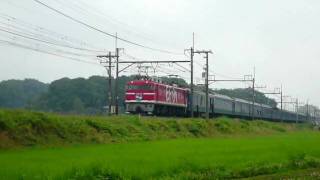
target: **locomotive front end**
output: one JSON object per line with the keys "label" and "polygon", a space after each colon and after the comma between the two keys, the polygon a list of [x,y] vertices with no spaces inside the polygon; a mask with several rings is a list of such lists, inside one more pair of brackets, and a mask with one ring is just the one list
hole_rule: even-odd
{"label": "locomotive front end", "polygon": [[140,81],[132,81],[128,82],[126,89],[125,104],[126,102],[126,111],[130,113],[137,114],[153,114],[154,110],[154,105],[156,98],[156,89],[155,85],[152,81],[142,80]]}

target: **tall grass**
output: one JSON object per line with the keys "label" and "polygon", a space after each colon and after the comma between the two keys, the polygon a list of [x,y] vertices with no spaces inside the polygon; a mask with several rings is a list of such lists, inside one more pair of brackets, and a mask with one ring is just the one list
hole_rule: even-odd
{"label": "tall grass", "polygon": [[97,144],[105,143],[124,142],[147,141],[154,140],[180,138],[205,137],[212,137],[224,135],[235,135],[235,136],[247,134],[268,134],[288,132],[299,130],[306,130],[311,128],[306,125],[302,125],[274,123],[263,121],[248,121],[221,117],[214,120],[192,119],[164,118],[148,117],[144,117],[125,115],[117,117],[85,116],[60,115],[47,113],[36,112],[32,112],[21,110],[0,110],[0,149],[21,146],[50,146],[74,144],[92,143]]}

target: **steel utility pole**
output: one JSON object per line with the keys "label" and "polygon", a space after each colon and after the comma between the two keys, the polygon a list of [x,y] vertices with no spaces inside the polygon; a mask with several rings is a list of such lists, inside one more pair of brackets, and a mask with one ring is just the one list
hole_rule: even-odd
{"label": "steel utility pole", "polygon": [[254,70],[252,82],[253,83],[252,88],[252,119],[253,121],[255,116],[254,115],[255,108],[254,110],[255,102],[255,68],[254,66]]}
{"label": "steel utility pole", "polygon": [[296,99],[296,123],[298,123],[299,119],[298,109],[299,105],[299,101],[297,97]]}
{"label": "steel utility pole", "polygon": [[306,103],[307,108],[306,106],[307,110],[307,120],[309,120],[309,100],[307,100],[307,105]]}
{"label": "steel utility pole", "polygon": [[119,55],[118,40],[118,34],[116,33],[115,43],[116,53],[115,51],[116,55],[116,71],[115,86],[115,107],[116,105],[115,110],[115,114],[118,115],[119,113],[119,103],[118,88],[119,81],[118,77],[119,73]]}
{"label": "steel utility pole", "polygon": [[191,64],[190,62],[191,66],[191,76],[190,91],[191,91],[190,94],[190,104],[191,116],[193,119],[194,115],[193,104],[194,88],[194,69],[193,65],[194,55],[194,50],[192,46],[190,50],[191,52],[191,62],[190,60]]}
{"label": "steel utility pole", "polygon": [[209,78],[209,71],[208,56],[209,56],[207,51],[206,56],[206,80],[205,78],[206,84],[206,119],[209,119],[209,80],[208,82]]}
{"label": "steel utility pole", "polygon": [[101,58],[108,58],[108,60],[106,61],[102,61],[101,59],[100,63],[103,64],[107,64],[105,63],[109,64],[104,66],[104,68],[105,66],[108,72],[108,87],[109,87],[107,92],[108,106],[109,110],[108,108],[108,114],[111,115],[112,113],[111,109],[112,107],[112,77],[111,68],[113,67],[112,64],[112,58],[116,58],[118,56],[116,55],[112,55],[110,51],[108,54],[109,55],[100,55],[96,57]]}
{"label": "steel utility pole", "polygon": [[111,70],[111,52],[109,52],[109,65],[108,74],[109,76],[108,81],[109,89],[108,93],[109,107],[109,115],[111,115],[112,111],[111,113],[112,101],[112,82],[111,75],[112,77]]}
{"label": "steel utility pole", "polygon": [[118,78],[119,74],[119,48],[116,48],[116,76],[115,80],[116,78],[115,85],[115,93],[116,103],[115,101],[116,107],[115,112],[117,116],[119,113],[119,97],[118,93],[119,87],[118,89],[119,83],[119,78],[118,80],[119,76]]}
{"label": "steel utility pole", "polygon": [[281,123],[283,120],[282,116],[283,118],[283,87],[281,84],[280,94],[281,98],[280,96],[281,100],[281,103],[280,101],[281,105],[281,116],[280,114]]}
{"label": "steel utility pole", "polygon": [[190,90],[191,91],[190,98],[191,116],[193,119],[194,115],[193,103],[194,89],[194,66],[193,62],[194,58],[194,32],[193,35],[193,43],[191,49],[190,48],[191,54],[191,58],[190,62],[191,66],[191,75]]}
{"label": "steel utility pole", "polygon": [[186,51],[189,51],[190,50],[190,77],[191,75],[190,80],[190,108],[191,106],[190,111],[190,116],[193,117],[194,117],[193,101],[194,93],[194,62],[193,64],[194,58],[194,50],[195,46],[194,48],[195,37],[193,32],[192,45],[193,46],[189,49],[184,50]]}
{"label": "steel utility pole", "polygon": [[281,100],[280,102],[281,104],[281,110],[283,110],[283,88],[281,84],[280,94],[281,98],[280,96]]}
{"label": "steel utility pole", "polygon": [[206,99],[206,117],[204,118],[209,119],[209,61],[208,63],[209,57],[209,53],[212,54],[212,51],[210,50],[203,50],[201,51],[196,51],[193,53],[201,54],[205,54],[206,63],[205,74],[206,72],[205,77],[205,83]]}

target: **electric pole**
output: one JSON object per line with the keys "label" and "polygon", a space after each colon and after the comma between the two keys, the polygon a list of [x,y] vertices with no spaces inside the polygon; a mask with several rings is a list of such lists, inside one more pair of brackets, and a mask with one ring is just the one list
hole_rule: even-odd
{"label": "electric pole", "polygon": [[109,65],[108,74],[109,76],[108,81],[109,89],[108,93],[109,107],[109,112],[108,110],[109,116],[110,116],[112,112],[111,113],[112,101],[112,81],[111,77],[112,79],[111,75],[112,77],[111,70],[111,59],[112,61],[111,57],[112,59],[111,54],[111,52],[109,52]]}
{"label": "electric pole", "polygon": [[309,120],[309,100],[307,100],[307,105],[306,103],[307,108],[306,106],[307,110],[307,120]]}
{"label": "electric pole", "polygon": [[208,60],[209,56],[207,51],[206,56],[206,80],[205,78],[206,84],[206,119],[209,119],[209,67]]}
{"label": "electric pole", "polygon": [[[189,78],[191,78],[190,83],[190,109],[191,107],[190,111],[190,115],[193,119],[194,115],[193,103],[194,91],[194,62],[193,64],[194,58],[194,43],[195,37],[193,32],[192,45],[192,47],[190,49],[190,69],[191,69],[190,73],[191,77]],[[188,48],[187,50],[189,50]]]}
{"label": "electric pole", "polygon": [[194,88],[194,76],[193,78],[194,74],[193,72],[194,70],[193,64],[194,56],[194,47],[191,47],[191,62],[190,60],[191,64],[191,78],[190,89],[191,93],[190,91],[190,98],[191,116],[193,119],[194,115],[193,104]]}
{"label": "electric pole", "polygon": [[255,107],[254,109],[255,103],[255,66],[254,68],[253,76],[252,83],[252,119],[253,121],[255,116],[254,115]]}
{"label": "electric pole", "polygon": [[201,54],[205,54],[206,63],[205,74],[205,85],[206,101],[206,113],[205,118],[208,119],[209,119],[209,61],[208,63],[209,57],[209,53],[212,54],[212,51],[210,50],[205,50],[201,51],[196,51],[193,53]]}
{"label": "electric pole", "polygon": [[118,78],[119,74],[119,48],[116,48],[116,76],[115,80],[116,78],[115,85],[115,96],[116,100],[115,105],[116,105],[115,109],[116,107],[115,112],[117,116],[119,113],[119,97],[118,93],[119,87],[118,89],[119,83],[119,78],[118,80],[119,76]]}
{"label": "electric pole", "polygon": [[115,54],[116,52],[116,70],[115,87],[115,114],[118,115],[119,113],[119,100],[118,91],[119,81],[118,77],[119,73],[119,56],[118,39],[118,35],[116,31],[115,46],[116,50]]}
{"label": "electric pole", "polygon": [[107,90],[108,107],[109,108],[108,110],[108,114],[111,115],[112,113],[112,82],[112,75],[111,70],[113,66],[112,65],[112,58],[115,58],[119,55],[112,55],[110,51],[108,54],[109,55],[99,55],[96,57],[101,58],[105,58],[109,59],[106,61],[102,61],[101,59],[100,63],[103,64],[109,64],[104,66],[104,68],[105,66],[108,72],[108,86],[109,88]]}
{"label": "electric pole", "polygon": [[296,99],[296,123],[298,123],[299,119],[299,113],[298,115],[299,111],[298,113],[299,101],[297,97]]}
{"label": "electric pole", "polygon": [[280,99],[281,106],[280,104],[281,108],[281,112],[280,119],[282,123],[283,121],[283,117],[282,119],[283,115],[283,86],[281,85],[280,95],[281,97],[280,96],[281,100]]}

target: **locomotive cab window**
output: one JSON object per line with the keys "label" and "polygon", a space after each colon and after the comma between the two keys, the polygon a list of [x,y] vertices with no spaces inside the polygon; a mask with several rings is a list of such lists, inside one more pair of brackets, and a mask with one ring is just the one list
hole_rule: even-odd
{"label": "locomotive cab window", "polygon": [[154,86],[150,85],[128,85],[127,88],[129,90],[154,90]]}

